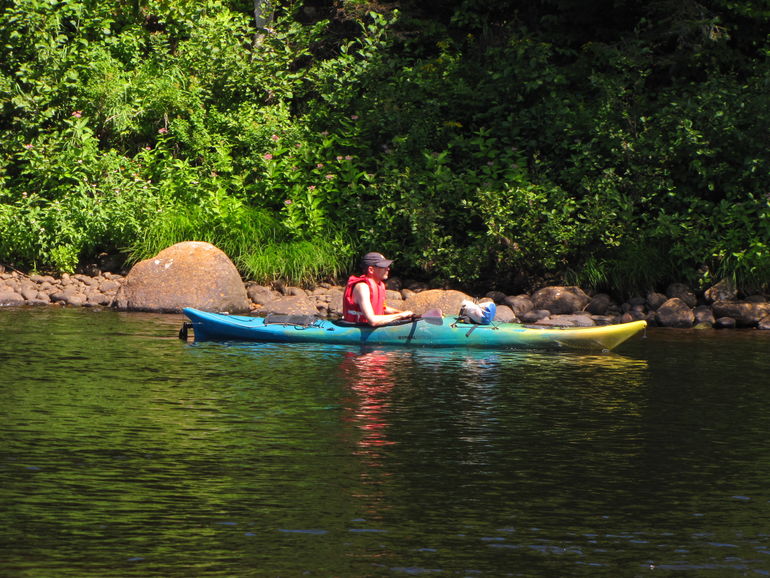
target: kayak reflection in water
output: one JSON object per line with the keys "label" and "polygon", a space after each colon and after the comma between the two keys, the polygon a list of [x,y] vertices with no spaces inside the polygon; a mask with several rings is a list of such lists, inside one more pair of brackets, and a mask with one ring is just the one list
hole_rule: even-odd
{"label": "kayak reflection in water", "polygon": [[371,252],[363,256],[360,262],[361,275],[350,275],[343,296],[343,319],[348,322],[378,326],[384,325],[406,319],[410,319],[414,316],[412,311],[402,311],[389,306],[385,302],[386,289],[384,283],[388,278],[393,261],[386,258],[381,253]]}

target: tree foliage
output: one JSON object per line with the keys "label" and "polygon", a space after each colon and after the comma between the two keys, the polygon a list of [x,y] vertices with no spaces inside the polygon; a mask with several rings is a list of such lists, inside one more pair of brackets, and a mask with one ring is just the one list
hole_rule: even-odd
{"label": "tree foliage", "polygon": [[162,0],[8,0],[0,5],[0,260],[21,267],[70,271],[106,251],[140,259],[173,242],[197,237],[223,246],[247,276],[262,280],[316,281],[341,275],[358,252],[375,249],[397,255],[402,273],[457,285],[525,289],[533,279],[565,280],[616,291],[645,290],[679,279],[702,284],[730,276],[747,288],[758,289],[770,282],[770,219],[767,138],[770,129],[768,11],[762,3],[721,0],[603,0],[587,11],[578,0],[501,1],[439,0],[385,4],[359,0],[274,2]]}

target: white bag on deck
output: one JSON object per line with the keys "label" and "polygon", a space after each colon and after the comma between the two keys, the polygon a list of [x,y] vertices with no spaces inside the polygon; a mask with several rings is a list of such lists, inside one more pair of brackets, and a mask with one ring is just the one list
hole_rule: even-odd
{"label": "white bag on deck", "polygon": [[496,305],[492,302],[487,302],[480,304],[474,303],[468,300],[463,300],[460,310],[460,315],[465,316],[475,323],[484,325],[492,323],[496,313]]}

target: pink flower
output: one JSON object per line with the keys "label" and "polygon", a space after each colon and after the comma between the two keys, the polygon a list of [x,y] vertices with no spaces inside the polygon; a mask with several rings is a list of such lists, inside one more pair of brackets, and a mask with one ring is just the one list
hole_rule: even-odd
{"label": "pink flower", "polygon": [[30,144],[27,144],[23,145],[23,147],[28,150],[32,150],[34,147],[34,145]]}
{"label": "pink flower", "polygon": [[324,164],[322,163],[317,163],[316,168],[320,168],[319,169],[324,167]]}
{"label": "pink flower", "polygon": [[359,118],[359,116],[357,115],[351,115],[350,119],[351,118],[353,120],[358,120]]}
{"label": "pink flower", "polygon": [[328,174],[324,177],[328,180],[330,180],[334,178],[336,176],[333,174]]}
{"label": "pink flower", "polygon": [[169,132],[167,128],[163,127],[158,130],[159,135],[160,134],[166,134]]}
{"label": "pink flower", "polygon": [[281,139],[280,138],[278,135],[274,134],[271,136],[271,140],[274,142],[276,142]]}
{"label": "pink flower", "polygon": [[271,160],[273,159],[273,155],[271,153],[267,153],[263,155],[263,159],[267,160]]}
{"label": "pink flower", "polygon": [[76,118],[81,118],[82,114],[82,111],[74,111],[71,116],[75,117]]}
{"label": "pink flower", "polygon": [[308,190],[312,191],[316,190],[316,186],[314,185],[310,185],[309,187],[308,185]]}
{"label": "pink flower", "polygon": [[349,161],[353,159],[354,158],[350,155],[346,155],[345,158],[345,160]]}
{"label": "pink flower", "polygon": [[294,203],[293,202],[291,199],[288,199],[284,200],[284,206],[288,206]]}
{"label": "pink flower", "polygon": [[323,131],[319,134],[321,134],[321,136],[328,136],[329,134],[329,132],[327,131]]}
{"label": "pink flower", "polygon": [[147,151],[151,151],[152,149],[153,148],[149,146],[145,146],[144,148],[143,146],[143,150]]}

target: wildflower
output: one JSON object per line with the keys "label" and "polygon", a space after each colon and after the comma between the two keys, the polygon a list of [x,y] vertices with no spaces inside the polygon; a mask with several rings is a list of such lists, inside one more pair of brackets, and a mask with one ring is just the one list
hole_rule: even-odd
{"label": "wildflower", "polygon": [[320,133],[322,137],[323,135],[324,137],[329,135],[329,132],[327,131],[323,131]]}
{"label": "wildflower", "polygon": [[308,185],[308,190],[311,191],[312,191],[316,190],[316,186],[314,185],[310,185],[309,187]]}
{"label": "wildflower", "polygon": [[359,119],[359,116],[357,115],[351,115],[351,120],[355,120],[354,121]]}
{"label": "wildflower", "polygon": [[167,128],[163,127],[158,130],[159,135],[160,134],[166,134],[169,132]]}
{"label": "wildflower", "polygon": [[328,174],[324,176],[327,180],[331,180],[336,176],[333,174]]}
{"label": "wildflower", "polygon": [[151,151],[152,149],[153,148],[149,146],[145,146],[144,148],[143,146],[143,150],[147,151]]}
{"label": "wildflower", "polygon": [[27,144],[23,145],[23,147],[28,150],[32,150],[34,147],[34,145],[30,144]]}
{"label": "wildflower", "polygon": [[295,147],[297,148],[301,148],[302,144],[300,143],[295,143]]}
{"label": "wildflower", "polygon": [[284,200],[284,206],[289,206],[294,203],[293,202],[292,199],[288,199]]}
{"label": "wildflower", "polygon": [[273,155],[271,153],[267,153],[262,157],[266,160],[271,160],[273,159]]}
{"label": "wildflower", "polygon": [[71,116],[75,117],[76,118],[81,118],[82,114],[82,111],[77,110],[79,111],[74,111]]}
{"label": "wildflower", "polygon": [[350,155],[346,155],[345,158],[345,160],[350,161],[354,158]]}
{"label": "wildflower", "polygon": [[338,155],[336,158],[337,161],[339,161],[343,160],[344,157],[342,155]]}
{"label": "wildflower", "polygon": [[324,167],[324,164],[322,163],[317,163],[316,168],[320,168],[319,169]]}
{"label": "wildflower", "polygon": [[274,142],[276,142],[281,139],[280,138],[278,135],[274,134],[271,136],[271,140]]}

